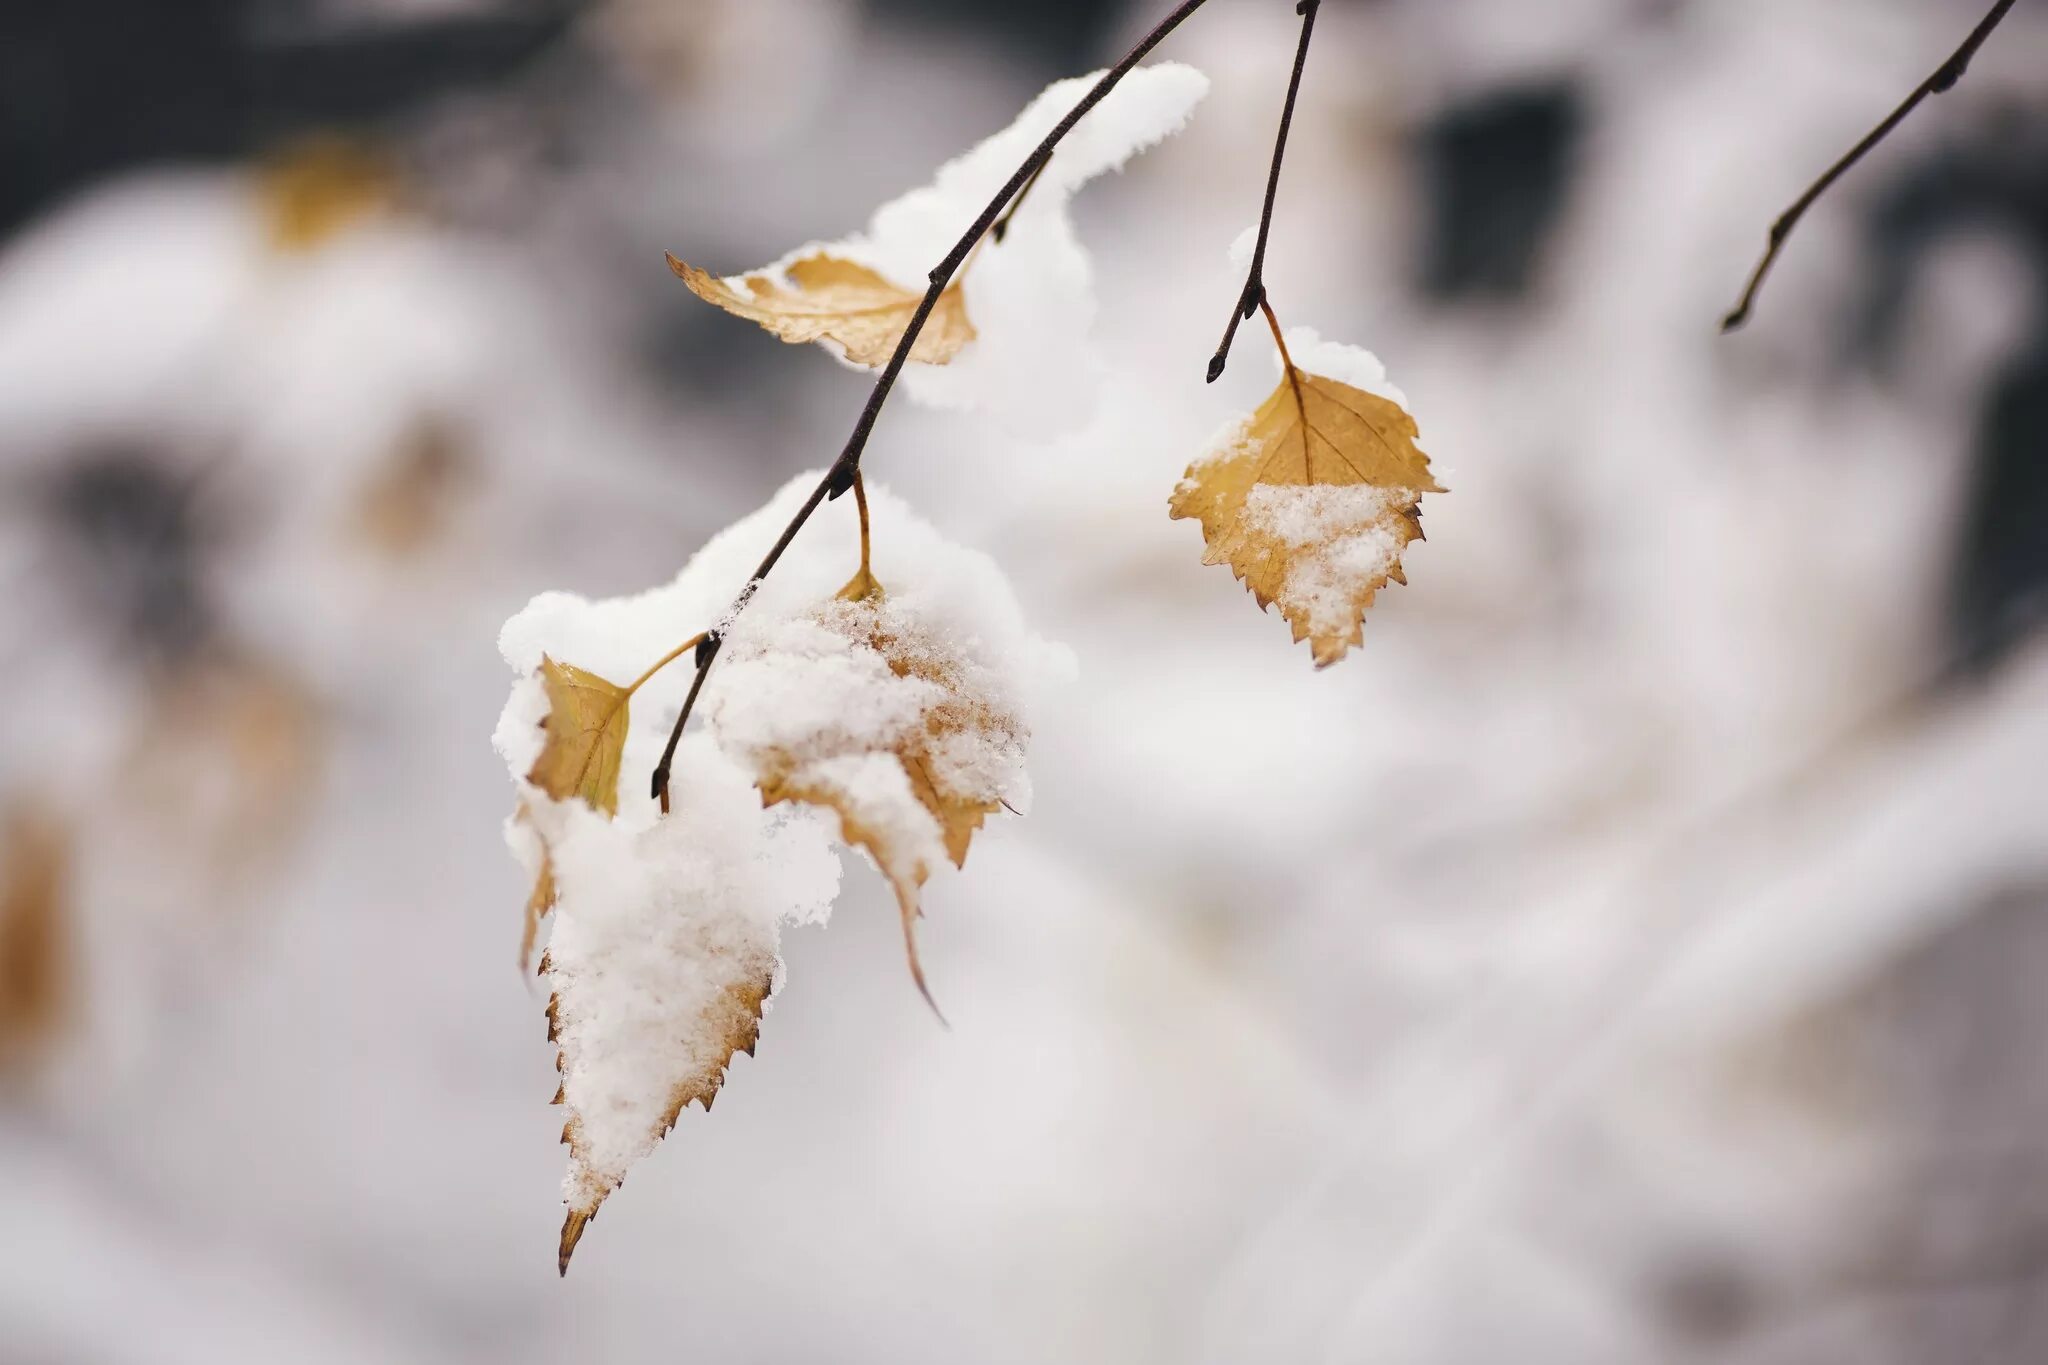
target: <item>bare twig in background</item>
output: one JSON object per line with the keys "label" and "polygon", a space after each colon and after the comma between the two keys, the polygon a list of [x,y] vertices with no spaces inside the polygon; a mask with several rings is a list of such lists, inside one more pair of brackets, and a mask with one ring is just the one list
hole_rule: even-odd
{"label": "bare twig in background", "polygon": [[1884,139],[1930,95],[1946,92],[1957,84],[1977,52],[2013,6],[2015,0],[1996,0],[1990,11],[1938,69],[1910,93],[1898,107],[1828,169],[1774,222],[1769,232],[1767,248],[1751,274],[1739,303],[1724,317],[1720,328],[1724,334],[1742,326],[1748,319],[1760,289],[1789,236],[1804,214],[1857,162]]}

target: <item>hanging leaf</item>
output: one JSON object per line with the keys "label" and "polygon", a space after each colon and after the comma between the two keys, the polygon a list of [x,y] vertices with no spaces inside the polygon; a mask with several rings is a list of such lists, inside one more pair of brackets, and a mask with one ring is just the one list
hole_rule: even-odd
{"label": "hanging leaf", "polygon": [[[1277,603],[1297,641],[1309,640],[1316,667],[1329,666],[1362,641],[1362,617],[1387,581],[1406,583],[1401,554],[1422,535],[1418,503],[1423,494],[1442,492],[1416,442],[1417,424],[1398,402],[1296,365],[1283,351],[1283,378],[1258,410],[1191,465],[1169,501],[1171,517],[1199,519],[1207,546],[1204,564],[1229,564],[1263,609]],[[1343,357],[1332,369],[1355,366],[1363,352],[1317,345],[1316,355]]]}
{"label": "hanging leaf", "polygon": [[[921,889],[942,859],[963,866],[973,834],[1003,804],[1005,780],[1022,753],[1024,725],[985,677],[987,670],[941,634],[923,628],[913,613],[899,612],[877,583],[856,581],[848,592],[816,608],[786,653],[772,644],[749,660],[744,641],[734,672],[751,667],[781,670],[799,688],[808,669],[843,690],[819,727],[787,726],[766,743],[744,744],[730,739],[730,693],[713,725],[752,771],[765,804],[800,803],[828,809],[838,817],[842,841],[867,853],[891,885],[899,904],[910,970],[921,993],[932,1000],[915,945]],[[836,646],[821,653],[814,634],[821,627]]]}
{"label": "hanging leaf", "polygon": [[550,709],[542,724],[546,736],[542,751],[526,779],[556,800],[577,796],[606,815],[617,815],[618,787],[629,720],[629,692],[586,670],[544,656],[539,667]]}
{"label": "hanging leaf", "polygon": [[[558,1061],[558,1129],[569,1150],[557,1263],[565,1269],[601,1208],[693,1103],[712,1107],[738,1054],[755,1050],[767,1005],[781,983],[780,937],[785,925],[822,923],[840,890],[843,833],[879,865],[896,891],[907,935],[928,877],[946,862],[959,863],[989,812],[1026,801],[1026,707],[1038,690],[1067,676],[1067,655],[1031,632],[1000,569],[984,556],[949,542],[882,489],[863,486],[854,508],[870,503],[887,585],[817,538],[792,544],[772,589],[720,622],[721,651],[674,755],[671,811],[619,790],[621,759],[642,771],[639,744],[626,756],[629,693],[702,643],[672,644],[677,618],[725,601],[736,562],[751,563],[814,492],[824,470],[795,478],[774,500],[703,549],[667,589],[601,603],[546,593],[505,627],[499,642],[516,681],[493,737],[518,793],[506,837],[529,879],[525,955],[543,935],[548,1031]],[[625,688],[564,662],[602,640],[606,657],[649,657],[649,670]]]}
{"label": "hanging leaf", "polygon": [[[606,1198],[622,1184],[628,1167],[658,1144],[693,1101],[710,1111],[736,1053],[755,1054],[765,1005],[776,988],[780,965],[771,932],[764,943],[732,936],[728,926],[679,914],[660,934],[685,944],[631,944],[585,943],[573,928],[559,930],[542,964],[552,988],[548,1011],[550,1040],[558,1044],[557,1065],[563,1079],[555,1100],[569,1112],[561,1139],[570,1149],[571,1167],[564,1184],[565,1214],[558,1251],[558,1271],[565,1276],[572,1254]],[[645,964],[688,967],[658,977],[648,974]]]}
{"label": "hanging leaf", "polygon": [[[698,297],[751,321],[790,343],[835,342],[851,363],[872,367],[886,365],[922,301],[923,292],[902,289],[871,269],[848,260],[819,253],[799,258],[776,272],[765,270],[723,280],[669,256],[669,267]],[[944,365],[977,335],[967,315],[962,287],[956,282],[942,292],[908,357],[921,364]]]}

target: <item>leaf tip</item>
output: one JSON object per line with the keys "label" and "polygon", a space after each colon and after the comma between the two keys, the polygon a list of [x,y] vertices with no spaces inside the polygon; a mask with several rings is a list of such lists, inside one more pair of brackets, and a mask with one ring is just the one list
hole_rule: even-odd
{"label": "leaf tip", "polygon": [[916,921],[922,912],[917,899],[917,888],[896,881],[895,887],[900,909],[908,965],[914,984],[941,1026],[950,1031],[950,1025],[933,996],[923,969],[916,939]]}
{"label": "leaf tip", "polygon": [[558,1258],[558,1276],[565,1278],[571,1260],[585,1230],[594,1215],[594,1211],[572,1208],[566,1215],[560,1238]]}

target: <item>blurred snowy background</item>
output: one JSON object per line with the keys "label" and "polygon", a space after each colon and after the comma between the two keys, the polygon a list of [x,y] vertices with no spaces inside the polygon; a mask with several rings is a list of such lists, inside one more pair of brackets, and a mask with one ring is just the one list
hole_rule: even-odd
{"label": "blurred snowy background", "polygon": [[1164,508],[1189,454],[1271,382],[1258,333],[1213,390],[1200,377],[1237,285],[1225,251],[1253,216],[1298,20],[1287,0],[1217,0],[1161,52],[1214,78],[1190,128],[1076,202],[1098,277],[1097,341],[1120,377],[1088,430],[1048,448],[898,401],[870,448],[870,475],[1007,568],[1037,628],[1075,648],[1082,674],[1037,737],[1035,814],[997,824],[929,894],[924,959],[954,1027],[941,1032],[905,979],[890,897],[856,866],[829,931],[798,930],[760,1054],[635,1173],[557,1282],[559,1119],[539,997],[514,964],[526,887],[499,834],[509,792],[488,738],[507,686],[496,629],[541,588],[610,595],[668,579],[704,537],[840,447],[864,381],[688,298],[660,253],[735,272],[846,229],[1008,118],[1048,80],[1103,64],[1165,5],[931,0],[65,0],[0,13],[0,1018],[0,1361],[25,1365],[182,1362],[1473,1362],[2035,1362],[2048,1351],[2048,681],[2048,11],[2022,3],[1957,92],[1930,105],[1805,223],[1744,334],[1714,335],[1776,211],[1950,50],[1982,8],[1959,0],[1329,0],[1308,74],[1268,277],[1283,318],[1374,349],[1409,395],[1450,494],[1350,660],[1321,675]]}

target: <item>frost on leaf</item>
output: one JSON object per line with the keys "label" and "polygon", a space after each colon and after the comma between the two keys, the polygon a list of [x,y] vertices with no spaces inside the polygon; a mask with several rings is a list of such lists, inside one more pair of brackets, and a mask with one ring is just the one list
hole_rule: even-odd
{"label": "frost on leaf", "polygon": [[[819,251],[777,268],[721,279],[670,256],[669,267],[699,298],[755,323],[789,343],[833,342],[840,347],[847,362],[877,368],[887,363],[921,302],[924,291],[903,289],[868,267]],[[977,333],[968,318],[961,287],[957,283],[944,290],[910,352],[910,361],[936,365],[948,363]]]}
{"label": "frost on leaf", "polygon": [[736,639],[736,658],[710,718],[714,731],[755,778],[765,804],[796,802],[828,809],[838,817],[842,840],[865,851],[890,883],[899,905],[912,977],[930,1001],[914,938],[922,887],[943,858],[963,867],[971,838],[1018,783],[1027,735],[1023,721],[1006,697],[1006,684],[985,661],[909,604],[879,590],[829,599],[804,616]]}
{"label": "frost on leaf", "polygon": [[1423,494],[1442,492],[1416,442],[1417,426],[1395,393],[1385,387],[1377,360],[1355,348],[1322,343],[1309,331],[1290,331],[1279,385],[1249,419],[1235,425],[1189,467],[1169,502],[1171,517],[1199,519],[1207,546],[1204,564],[1229,564],[1263,609],[1277,604],[1298,641],[1309,640],[1317,667],[1331,665],[1362,640],[1362,621],[1378,590],[1390,581],[1406,583],[1401,558],[1409,543],[1422,537],[1418,502]]}

